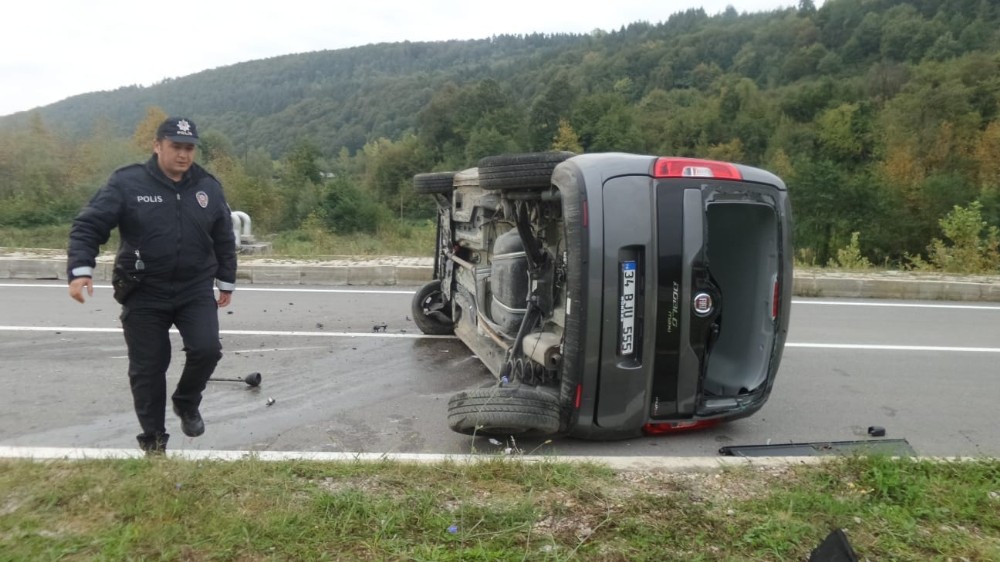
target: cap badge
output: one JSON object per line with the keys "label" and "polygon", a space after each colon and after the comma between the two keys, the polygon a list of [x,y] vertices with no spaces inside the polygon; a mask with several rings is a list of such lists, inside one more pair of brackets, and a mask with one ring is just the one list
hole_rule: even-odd
{"label": "cap badge", "polygon": [[192,135],[190,123],[186,119],[182,119],[177,122],[177,130],[178,134],[187,135]]}

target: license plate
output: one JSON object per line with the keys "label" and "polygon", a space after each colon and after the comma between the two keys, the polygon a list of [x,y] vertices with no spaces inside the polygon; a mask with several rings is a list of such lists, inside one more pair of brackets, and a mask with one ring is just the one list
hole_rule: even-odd
{"label": "license plate", "polygon": [[619,350],[620,355],[628,355],[634,353],[635,339],[635,328],[634,323],[635,317],[637,270],[636,261],[631,260],[621,262],[622,282],[620,297],[620,327]]}

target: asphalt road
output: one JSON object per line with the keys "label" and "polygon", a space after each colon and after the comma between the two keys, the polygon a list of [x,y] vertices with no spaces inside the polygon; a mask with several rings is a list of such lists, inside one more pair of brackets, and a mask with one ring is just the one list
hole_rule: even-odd
{"label": "asphalt road", "polygon": [[[172,449],[314,451],[381,453],[446,453],[491,452],[511,446],[532,454],[627,456],[716,456],[720,446],[862,440],[871,425],[885,426],[888,438],[905,438],[922,456],[1000,455],[1000,380],[1000,306],[988,304],[795,299],[789,341],[771,400],[755,416],[708,430],[679,435],[608,442],[561,439],[498,444],[453,433],[446,426],[447,399],[456,391],[491,381],[490,375],[456,339],[423,337],[408,316],[413,287],[383,290],[255,286],[238,290],[232,306],[220,312],[225,356],[215,377],[240,378],[252,372],[262,372],[263,384],[256,389],[239,382],[210,382],[202,408],[207,434],[196,439],[184,437],[174,416],[167,415]],[[0,446],[132,448],[138,428],[131,405],[117,306],[107,285],[99,285],[95,297],[82,306],[69,298],[62,282],[0,283]],[[174,362],[167,377],[176,382],[183,356],[175,333]]]}

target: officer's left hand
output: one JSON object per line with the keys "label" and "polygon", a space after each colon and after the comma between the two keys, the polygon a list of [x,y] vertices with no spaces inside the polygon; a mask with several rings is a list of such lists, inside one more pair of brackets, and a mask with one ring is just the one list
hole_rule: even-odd
{"label": "officer's left hand", "polygon": [[217,303],[218,307],[221,308],[228,306],[231,302],[232,294],[231,292],[223,291],[219,291],[219,297]]}

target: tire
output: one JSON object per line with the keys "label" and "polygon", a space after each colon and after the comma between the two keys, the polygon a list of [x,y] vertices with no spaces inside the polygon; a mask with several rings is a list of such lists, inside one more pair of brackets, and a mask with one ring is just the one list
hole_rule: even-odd
{"label": "tire", "polygon": [[575,155],[573,152],[544,152],[491,156],[483,158],[478,162],[479,176],[479,184],[481,188],[491,190],[535,190],[548,189],[551,185],[551,176],[554,169],[561,162]]}
{"label": "tire", "polygon": [[448,424],[452,430],[462,434],[504,437],[511,435],[549,435],[558,432],[560,428],[560,408],[557,395],[534,387],[520,386],[491,386],[457,393],[449,400],[448,411]]}
{"label": "tire", "polygon": [[415,294],[411,304],[411,311],[414,321],[422,333],[429,335],[449,335],[454,333],[454,323],[452,319],[450,307],[444,300],[439,279],[425,285]]}
{"label": "tire", "polygon": [[455,172],[436,172],[434,173],[426,173],[416,174],[413,178],[413,185],[415,192],[422,194],[427,194],[450,193],[453,189]]}

